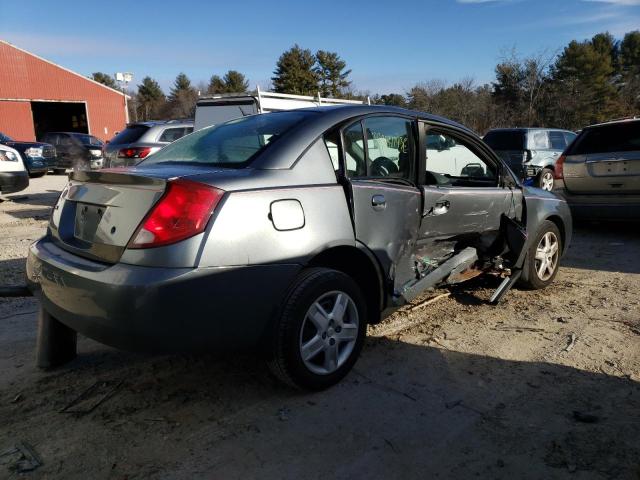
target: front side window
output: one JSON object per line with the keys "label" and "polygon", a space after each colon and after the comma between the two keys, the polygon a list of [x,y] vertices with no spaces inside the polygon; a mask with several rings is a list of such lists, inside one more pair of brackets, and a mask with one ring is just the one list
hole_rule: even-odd
{"label": "front side window", "polygon": [[357,122],[349,127],[343,132],[344,152],[345,169],[348,177],[363,177],[367,176],[366,156],[364,142],[364,136],[361,122]]}
{"label": "front side window", "polygon": [[426,185],[472,186],[484,187],[497,185],[497,170],[495,166],[485,161],[461,140],[447,133],[434,130],[429,130],[426,136]]}
{"label": "front side window", "polygon": [[271,113],[267,115],[254,115],[230,121],[226,123],[202,129],[189,136],[185,136],[163,148],[139,164],[145,166],[159,164],[188,164],[214,166],[233,168],[243,168],[249,164],[265,149],[275,141],[286,134],[290,130],[315,114],[311,112],[297,111],[288,111],[280,113]]}

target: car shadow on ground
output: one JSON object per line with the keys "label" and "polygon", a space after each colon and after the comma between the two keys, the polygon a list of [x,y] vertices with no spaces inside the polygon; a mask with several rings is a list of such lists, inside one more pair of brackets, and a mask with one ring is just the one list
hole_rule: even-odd
{"label": "car shadow on ground", "polygon": [[561,266],[591,270],[630,273],[640,273],[640,256],[640,222],[587,222],[581,221],[574,224],[573,239],[569,250],[561,262]]}
{"label": "car shadow on ground", "polygon": [[[42,374],[31,370],[30,379],[8,386],[0,404],[1,439],[25,439],[35,446],[45,462],[39,475],[55,474],[67,478],[83,478],[110,468],[112,478],[195,478],[205,476],[220,478],[467,478],[474,476],[497,478],[562,478],[572,471],[591,475],[579,478],[636,478],[640,473],[640,383],[629,378],[589,372],[547,362],[522,362],[458,352],[378,337],[369,339],[355,370],[336,387],[320,393],[295,392],[273,381],[262,361],[248,355],[221,359],[206,355],[151,356],[120,352],[83,339],[80,357],[66,367]],[[59,412],[98,380],[119,386],[112,396],[85,415]],[[13,403],[3,400],[19,396],[23,398]]]}

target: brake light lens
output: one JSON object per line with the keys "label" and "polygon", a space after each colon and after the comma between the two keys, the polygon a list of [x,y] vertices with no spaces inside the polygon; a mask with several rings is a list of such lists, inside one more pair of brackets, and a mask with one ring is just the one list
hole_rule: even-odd
{"label": "brake light lens", "polygon": [[554,178],[560,180],[564,179],[564,174],[563,170],[564,164],[566,157],[565,155],[561,155],[557,160],[555,166],[554,174]]}
{"label": "brake light lens", "polygon": [[152,151],[152,147],[136,147],[132,148],[127,148],[119,150],[118,155],[119,158],[135,158],[142,159],[148,156]]}
{"label": "brake light lens", "polygon": [[225,192],[214,187],[188,180],[179,179],[168,182],[165,193],[143,221],[129,243],[128,248],[150,248],[172,244],[191,237],[204,231],[212,214]]}

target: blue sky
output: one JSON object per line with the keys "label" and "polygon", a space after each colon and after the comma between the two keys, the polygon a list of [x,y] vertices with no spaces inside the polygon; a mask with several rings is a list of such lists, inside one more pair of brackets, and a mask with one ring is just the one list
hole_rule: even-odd
{"label": "blue sky", "polygon": [[491,82],[495,65],[505,53],[514,48],[523,55],[558,51],[572,39],[583,39],[606,30],[619,37],[628,31],[640,29],[640,0],[423,0],[418,2],[345,0],[259,2],[248,0],[242,2],[141,0],[77,1],[22,1],[0,0],[0,38],[80,73],[130,71],[135,75],[134,84],[148,74],[157,79],[166,91],[177,73],[184,71],[195,84],[233,68],[245,73],[253,86],[267,87],[279,54],[295,43],[312,50],[322,49],[336,51],[348,62],[355,88],[373,93],[404,92],[418,82],[434,79],[452,82],[464,77],[472,77],[479,83]]}

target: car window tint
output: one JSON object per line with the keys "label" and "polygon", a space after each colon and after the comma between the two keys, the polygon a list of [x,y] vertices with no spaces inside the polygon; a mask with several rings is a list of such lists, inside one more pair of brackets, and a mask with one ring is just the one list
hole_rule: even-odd
{"label": "car window tint", "polygon": [[550,144],[548,135],[546,131],[534,131],[530,136],[531,144],[530,148],[534,150],[538,149],[541,150],[545,150],[550,149],[551,145]]}
{"label": "car window tint", "polygon": [[144,133],[148,131],[150,127],[145,125],[129,125],[127,127],[112,138],[110,143],[117,145],[120,144],[125,144],[134,142],[141,138]]}
{"label": "car window tint", "polygon": [[563,132],[553,131],[549,131],[549,137],[552,150],[564,150],[566,146],[566,140]]}
{"label": "car window tint", "polygon": [[175,163],[220,166],[230,168],[243,168],[252,162],[256,156],[279,138],[285,136],[288,131],[301,124],[314,113],[301,110],[274,113],[244,117],[211,127],[202,129],[191,135],[183,137],[148,157],[139,164],[145,166],[163,163]]}
{"label": "car window tint", "polygon": [[640,121],[632,121],[607,125],[585,129],[580,136],[572,146],[570,154],[575,155],[580,154],[633,151],[640,151]]}
{"label": "car window tint", "polygon": [[502,131],[489,131],[483,140],[494,150],[499,151],[521,151],[525,149],[524,142],[525,137],[523,131],[513,131],[506,130]]}
{"label": "car window tint", "polygon": [[65,135],[60,135],[59,138],[59,145],[65,146],[69,146],[73,144],[72,141],[72,140],[69,136]]}
{"label": "car window tint", "polygon": [[345,155],[345,169],[348,177],[363,177],[367,175],[363,132],[361,122],[357,122],[344,130],[343,136]]}
{"label": "car window tint", "polygon": [[567,146],[571,145],[577,136],[578,135],[572,132],[563,132],[563,133],[565,137],[566,144]]}
{"label": "car window tint", "polygon": [[497,183],[497,175],[495,167],[486,162],[460,140],[448,134],[430,130],[426,137],[426,184],[431,185],[443,184],[457,186],[484,186],[491,186]]}
{"label": "car window tint", "polygon": [[367,175],[371,177],[389,177],[411,179],[412,164],[414,163],[415,151],[413,128],[413,121],[398,117],[371,117],[364,120],[364,125],[367,141],[367,164],[368,170]]}
{"label": "car window tint", "polygon": [[336,172],[339,170],[339,136],[337,131],[326,134],[324,138],[324,142],[332,162],[333,167]]}
{"label": "car window tint", "polygon": [[177,128],[168,128],[164,130],[158,140],[160,142],[166,142],[170,143],[182,137],[186,134],[185,129],[186,128],[181,127]]}

